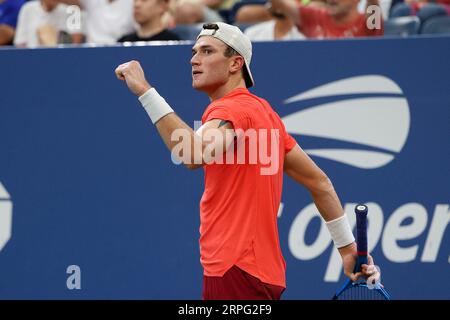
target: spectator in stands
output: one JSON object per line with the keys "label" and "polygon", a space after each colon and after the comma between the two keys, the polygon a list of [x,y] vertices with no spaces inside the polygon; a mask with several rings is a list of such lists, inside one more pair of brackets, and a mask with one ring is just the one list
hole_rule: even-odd
{"label": "spectator in stands", "polygon": [[268,9],[267,6],[259,4],[246,4],[241,7],[237,10],[235,15],[233,19],[235,24],[252,24],[269,21],[272,19],[272,15]]}
{"label": "spectator in stands", "polygon": [[394,0],[392,6],[391,13],[393,16],[414,15],[418,15],[420,10],[427,7],[428,9],[433,8],[436,12],[437,15],[444,14],[450,15],[450,0],[437,0],[433,1],[423,0],[412,0],[396,1]]}
{"label": "spectator in stands", "polygon": [[14,40],[14,45],[22,47],[54,46],[60,43],[79,43],[83,42],[83,35],[81,29],[81,24],[73,27],[68,23],[69,19],[69,13],[65,4],[58,3],[58,0],[36,0],[27,2],[23,5],[19,14],[17,28]]}
{"label": "spectator in stands", "polygon": [[122,37],[118,40],[120,42],[133,41],[153,41],[176,40],[180,40],[178,35],[168,30],[164,24],[163,19],[163,15],[169,10],[169,0],[134,0],[134,16],[135,20],[139,25],[139,29],[135,32],[129,34]]}
{"label": "spectator in stands", "polygon": [[101,44],[111,44],[116,43],[119,38],[134,31],[135,29],[135,23],[133,17],[133,0],[58,0],[67,4],[77,5],[86,11],[86,28],[87,42]]}
{"label": "spectator in stands", "polygon": [[285,16],[276,6],[272,4],[268,9],[271,14],[273,18],[266,22],[262,22],[254,25],[247,28],[244,33],[249,37],[251,41],[261,41],[284,40],[292,40],[305,39],[305,36],[299,32],[293,21],[288,17]]}
{"label": "spectator in stands", "polygon": [[[232,11],[236,11],[234,15],[228,18],[234,23],[239,25],[246,24],[252,24],[269,21],[273,19],[273,17],[268,8],[274,5],[269,2],[265,4],[261,3],[256,3],[260,0],[249,0],[248,2],[246,0],[236,3]],[[308,5],[318,7],[322,7],[325,5],[324,0],[301,0],[301,5]]]}
{"label": "spectator in stands", "polygon": [[13,42],[17,20],[19,13],[21,7],[26,0],[0,0],[0,45],[11,45]]}
{"label": "spectator in stands", "polygon": [[434,1],[426,0],[404,0],[404,2],[412,6],[416,6],[419,8],[427,4],[431,3],[435,3],[447,5],[450,5],[450,0],[432,0]]}
{"label": "spectator in stands", "polygon": [[[347,37],[374,36],[383,34],[383,29],[382,16],[376,18],[380,21],[379,25],[372,29],[368,28],[367,21],[369,14],[358,13],[358,6],[359,0],[326,0],[327,6],[323,8],[319,7],[299,4],[296,0],[272,0],[272,2],[278,6],[283,13],[291,18],[306,37],[311,38],[338,38]],[[378,5],[378,0],[367,0],[367,6]]]}
{"label": "spectator in stands", "polygon": [[175,20],[175,24],[195,24],[205,22],[223,22],[223,18],[215,11],[211,9],[202,3],[201,0],[178,0],[175,6],[174,12]]}

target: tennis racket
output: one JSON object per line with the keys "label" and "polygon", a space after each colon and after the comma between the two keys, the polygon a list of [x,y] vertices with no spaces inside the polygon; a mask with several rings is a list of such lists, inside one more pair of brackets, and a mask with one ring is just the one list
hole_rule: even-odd
{"label": "tennis racket", "polygon": [[[389,294],[380,283],[376,283],[373,288],[369,288],[366,282],[366,277],[361,277],[355,282],[354,282],[348,278],[347,279],[342,287],[337,291],[333,297],[333,300],[391,300],[391,296]],[[357,247],[357,263],[356,261],[354,272],[360,272],[362,264],[367,264],[368,260],[367,255],[368,248],[367,241],[367,220],[368,208],[364,205],[358,205],[355,207],[356,219]]]}

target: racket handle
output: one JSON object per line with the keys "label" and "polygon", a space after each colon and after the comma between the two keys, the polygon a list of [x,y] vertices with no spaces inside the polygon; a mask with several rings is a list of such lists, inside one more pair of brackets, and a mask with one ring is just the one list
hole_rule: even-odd
{"label": "racket handle", "polygon": [[359,258],[365,258],[367,262],[367,253],[368,249],[367,242],[367,222],[368,206],[360,204],[355,207],[356,219],[356,223],[357,245],[357,250]]}

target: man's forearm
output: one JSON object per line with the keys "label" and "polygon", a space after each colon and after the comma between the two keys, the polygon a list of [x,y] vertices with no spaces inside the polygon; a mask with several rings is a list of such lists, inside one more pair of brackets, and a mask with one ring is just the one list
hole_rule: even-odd
{"label": "man's forearm", "polygon": [[335,190],[331,182],[328,178],[324,178],[322,182],[319,183],[320,187],[314,190],[310,190],[313,199],[315,204],[321,215],[325,221],[330,221],[341,217],[344,213],[341,203]]}
{"label": "man's forearm", "polygon": [[[165,100],[157,91],[146,82],[142,82],[140,86],[134,84],[133,88],[135,89],[141,103],[153,123],[156,127],[163,141],[171,152],[175,152],[177,156],[181,157],[182,162],[189,168],[192,164],[197,163],[202,164],[201,156],[202,148],[201,137],[179,117]],[[180,150],[174,150],[177,145],[181,146]]]}
{"label": "man's forearm", "polygon": [[354,242],[354,238],[347,218],[343,209],[340,201],[335,191],[331,182],[329,179],[325,179],[329,181],[324,181],[320,187],[319,191],[311,192],[314,202],[320,213],[326,222],[331,237],[335,245],[339,250],[341,256],[351,253],[354,253],[355,249]]}
{"label": "man's forearm", "polygon": [[[201,166],[203,162],[202,155],[202,138],[194,132],[192,128],[187,125],[179,116],[174,113],[170,113],[159,120],[155,125],[161,137],[168,149],[172,152],[176,145],[180,144],[179,140],[174,138],[174,132],[181,129],[179,138],[183,139],[183,144],[188,144],[184,139],[189,139],[189,149],[182,149],[179,155],[183,159],[188,159],[183,164],[187,167],[192,169]],[[188,156],[184,152],[191,152]]]}

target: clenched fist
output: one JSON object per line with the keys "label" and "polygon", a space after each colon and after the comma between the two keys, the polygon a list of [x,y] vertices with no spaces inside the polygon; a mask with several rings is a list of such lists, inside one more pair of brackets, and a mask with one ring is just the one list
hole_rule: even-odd
{"label": "clenched fist", "polygon": [[118,79],[125,81],[128,87],[133,93],[139,97],[152,87],[147,81],[143,70],[139,62],[134,60],[120,65],[115,69],[115,73]]}

